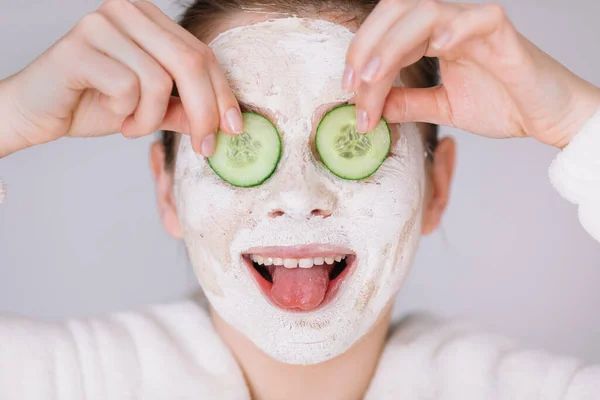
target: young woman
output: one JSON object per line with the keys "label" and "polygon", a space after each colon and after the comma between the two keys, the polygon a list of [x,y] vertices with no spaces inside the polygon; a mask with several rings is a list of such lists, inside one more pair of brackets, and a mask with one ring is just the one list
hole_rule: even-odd
{"label": "young woman", "polygon": [[[169,233],[185,241],[193,267],[210,304],[190,301],[91,319],[52,324],[6,316],[0,319],[0,397],[11,399],[360,399],[596,399],[600,397],[600,368],[534,351],[522,350],[510,340],[483,333],[470,324],[415,315],[390,328],[390,306],[409,268],[421,234],[435,230],[447,202],[454,163],[454,143],[449,139],[437,140],[434,124],[452,125],[488,137],[530,137],[563,150],[550,171],[559,192],[579,205],[581,223],[595,238],[600,239],[600,89],[575,76],[520,35],[497,6],[410,0],[373,2],[366,0],[284,0],[263,4],[253,0],[195,1],[178,26],[150,3],[111,0],[83,19],[75,28],[21,72],[0,82],[0,152],[2,156],[65,136],[98,136],[120,132],[134,138],[162,129],[167,131],[151,150],[161,219]],[[316,141],[318,127],[335,111],[350,110],[343,118],[360,132],[374,132],[382,126],[382,113],[391,125],[391,146],[381,167],[366,171],[365,162],[355,167],[369,177],[347,181]],[[264,158],[279,152],[272,175],[255,176],[254,186],[241,188],[225,181],[239,179],[204,159],[215,154],[218,128],[232,141],[253,124],[274,125],[279,138]],[[353,152],[374,144],[372,137],[350,133]],[[439,58],[442,85],[436,85],[435,63],[423,56]],[[273,143],[259,142],[256,151]],[[242,114],[249,110],[265,118]],[[356,107],[337,107],[349,102]]]}

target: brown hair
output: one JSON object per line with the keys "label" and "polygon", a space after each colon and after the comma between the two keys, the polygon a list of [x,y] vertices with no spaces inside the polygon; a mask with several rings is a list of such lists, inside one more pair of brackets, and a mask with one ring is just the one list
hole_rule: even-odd
{"label": "brown hair", "polygon": [[[324,12],[336,17],[340,22],[361,24],[377,4],[379,0],[272,0],[268,1],[258,0],[193,0],[191,4],[187,5],[179,23],[182,27],[193,34],[201,40],[206,40],[214,29],[228,17],[235,13],[256,11],[305,17],[317,16]],[[423,57],[420,61],[406,68],[402,72],[408,82],[414,87],[422,88],[436,86],[439,82],[439,68],[438,59]],[[162,138],[165,154],[165,164],[167,169],[173,169],[176,152],[176,133],[171,131],[162,131]],[[438,135],[438,126],[431,124],[425,124],[424,135],[425,144],[430,159],[437,145]]]}

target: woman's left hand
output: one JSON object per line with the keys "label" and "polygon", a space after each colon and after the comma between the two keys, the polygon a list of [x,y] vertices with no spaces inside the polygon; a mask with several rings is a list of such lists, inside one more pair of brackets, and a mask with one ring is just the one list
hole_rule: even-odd
{"label": "woman's left hand", "polygon": [[[495,138],[532,137],[544,143],[561,148],[567,145],[571,139],[600,106],[600,89],[578,77],[519,34],[506,16],[502,7],[496,4],[479,5],[441,2],[436,0],[382,0],[361,26],[349,48],[344,85],[345,90],[357,91],[356,101],[359,130],[372,130],[383,113],[391,123],[417,121],[453,126],[481,135]],[[422,56],[439,57],[442,85],[427,89],[405,88],[391,88],[400,69],[417,62]]]}

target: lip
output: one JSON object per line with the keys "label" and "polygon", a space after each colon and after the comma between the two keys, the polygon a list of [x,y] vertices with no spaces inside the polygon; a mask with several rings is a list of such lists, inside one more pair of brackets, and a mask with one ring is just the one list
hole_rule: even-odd
{"label": "lip", "polygon": [[[355,269],[357,257],[354,252],[346,247],[326,244],[315,244],[313,245],[300,245],[284,247],[279,246],[275,247],[257,247],[251,248],[242,253],[241,257],[267,301],[274,306],[286,312],[312,312],[320,309],[330,303],[335,297],[339,291],[342,285]],[[272,300],[270,293],[273,284],[264,279],[256,269],[250,257],[251,254],[255,255],[282,258],[310,258],[331,256],[332,254],[345,255],[347,264],[344,270],[334,279],[329,282],[326,294],[323,300],[316,308],[309,310],[283,308]],[[280,266],[277,268],[284,268]]]}

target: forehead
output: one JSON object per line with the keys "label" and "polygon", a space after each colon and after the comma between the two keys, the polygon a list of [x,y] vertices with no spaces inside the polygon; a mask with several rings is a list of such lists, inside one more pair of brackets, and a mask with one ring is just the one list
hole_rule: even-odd
{"label": "forehead", "polygon": [[261,22],[228,30],[216,37],[210,44],[236,96],[240,101],[282,113],[285,104],[289,112],[305,112],[324,104],[348,100],[352,94],[341,91],[341,80],[345,64],[345,55],[354,34],[348,28],[328,21],[296,18],[286,18]]}

